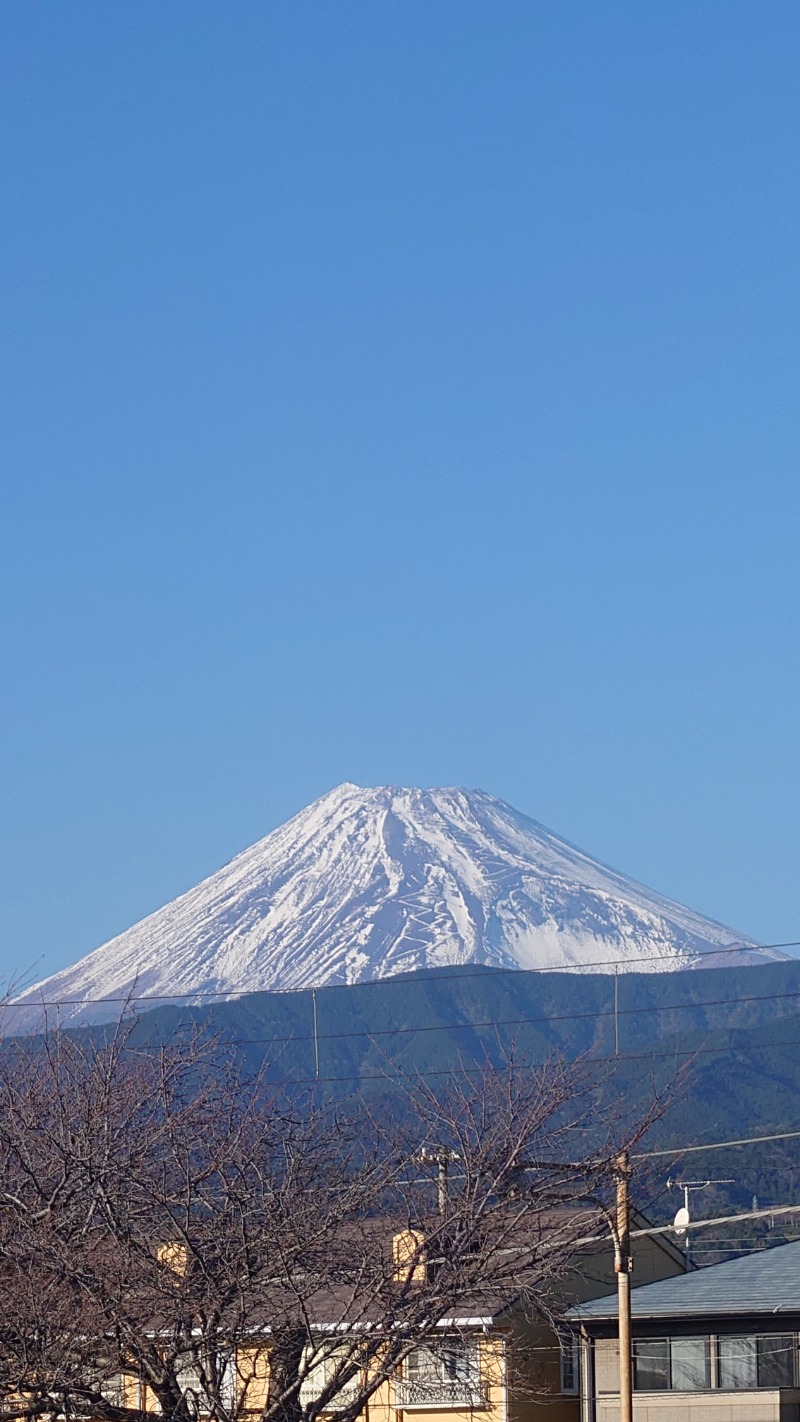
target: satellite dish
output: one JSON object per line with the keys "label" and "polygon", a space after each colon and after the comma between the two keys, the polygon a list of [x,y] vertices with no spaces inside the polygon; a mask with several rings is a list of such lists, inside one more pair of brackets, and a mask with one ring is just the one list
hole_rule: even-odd
{"label": "satellite dish", "polygon": [[674,1218],[673,1227],[676,1234],[679,1238],[684,1236],[687,1232],[690,1221],[690,1217],[689,1210],[685,1207],[681,1207],[677,1212]]}

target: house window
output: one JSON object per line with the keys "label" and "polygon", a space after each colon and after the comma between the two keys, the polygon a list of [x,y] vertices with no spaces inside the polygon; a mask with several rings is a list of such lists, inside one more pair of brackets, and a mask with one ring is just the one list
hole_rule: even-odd
{"label": "house window", "polygon": [[633,1342],[633,1360],[634,1388],[639,1391],[698,1391],[710,1388],[710,1354],[708,1337],[687,1337],[666,1339],[638,1339]]}
{"label": "house window", "polygon": [[231,1351],[221,1356],[220,1363],[219,1398],[222,1407],[231,1412],[236,1408],[238,1391],[237,1361],[235,1352]]}
{"label": "house window", "polygon": [[[345,1371],[354,1351],[344,1347],[324,1349],[319,1347],[314,1349],[307,1348],[304,1353],[302,1366],[305,1373],[300,1389],[299,1400],[304,1407],[317,1402],[321,1395],[335,1380],[338,1374]],[[352,1377],[348,1378],[327,1401],[325,1405],[326,1410],[334,1410],[348,1405],[357,1396],[360,1385],[360,1370]]]}
{"label": "house window", "polygon": [[197,1418],[201,1412],[208,1412],[208,1404],[201,1384],[199,1366],[190,1354],[186,1354],[177,1363],[175,1379],[183,1394],[184,1405],[190,1418]]}
{"label": "house window", "polygon": [[647,1339],[633,1342],[633,1362],[634,1388],[641,1391],[651,1391],[669,1389],[669,1341],[665,1339]]}
{"label": "house window", "polygon": [[[206,1356],[203,1363],[206,1380],[206,1385],[201,1380],[201,1359],[188,1351],[176,1359],[175,1379],[183,1395],[185,1408],[190,1418],[206,1417],[212,1413],[212,1401],[218,1401],[221,1406],[229,1410],[233,1409],[236,1402],[237,1386],[235,1353],[221,1349],[212,1358]],[[215,1386],[213,1380],[215,1375],[217,1380]]]}
{"label": "house window", "polygon": [[753,1388],[757,1386],[756,1340],[754,1338],[720,1337],[719,1342],[719,1387],[726,1390],[738,1390],[742,1388]]}
{"label": "house window", "polygon": [[774,1335],[756,1338],[758,1387],[770,1388],[792,1388],[795,1382],[795,1335]]}
{"label": "house window", "polygon": [[670,1343],[670,1386],[673,1391],[698,1391],[710,1388],[710,1358],[709,1339],[702,1338],[673,1338]]}
{"label": "house window", "polygon": [[[100,1384],[99,1390],[103,1398],[114,1406],[121,1408],[127,1406],[127,1392],[128,1380],[124,1374],[119,1373],[114,1375]],[[135,1380],[132,1380],[132,1385],[135,1389]],[[138,1406],[138,1398],[134,1404]]]}
{"label": "house window", "polygon": [[758,1388],[789,1388],[794,1386],[796,1371],[795,1361],[796,1345],[795,1334],[776,1334],[757,1337],[720,1336],[718,1344],[719,1370],[719,1387],[731,1391]]}
{"label": "house window", "polygon": [[397,1405],[404,1408],[415,1407],[473,1407],[483,1405],[478,1343],[476,1339],[447,1338],[430,1342],[413,1349],[406,1358],[396,1390]]}
{"label": "house window", "polygon": [[566,1394],[575,1394],[579,1393],[580,1375],[580,1346],[578,1338],[573,1334],[566,1334],[560,1338],[560,1365],[561,1393]]}

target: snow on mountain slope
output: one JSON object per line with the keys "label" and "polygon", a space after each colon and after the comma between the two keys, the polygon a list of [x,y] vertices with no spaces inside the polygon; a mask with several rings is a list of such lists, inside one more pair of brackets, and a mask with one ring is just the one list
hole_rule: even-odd
{"label": "snow on mountain slope", "polygon": [[[478,790],[368,788],[343,783],[194,888],[63,971],[30,988],[16,1000],[32,1006],[13,1015],[17,1029],[41,1023],[40,1003],[60,1001],[61,1022],[112,1020],[125,994],[145,998],[309,987],[379,978],[425,967],[470,963],[523,968],[560,968],[625,960],[638,970],[762,961],[776,955],[609,869],[495,797]],[[741,945],[741,955],[718,952]]]}

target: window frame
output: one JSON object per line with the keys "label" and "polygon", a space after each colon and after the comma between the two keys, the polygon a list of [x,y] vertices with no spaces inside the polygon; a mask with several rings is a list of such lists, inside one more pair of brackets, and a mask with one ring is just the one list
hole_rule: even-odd
{"label": "window frame", "polygon": [[[632,1345],[632,1355],[633,1391],[641,1393],[704,1393],[714,1390],[714,1379],[712,1373],[712,1335],[700,1334],[679,1334],[639,1338],[634,1339]],[[673,1382],[675,1365],[673,1361],[673,1345],[677,1343],[697,1343],[703,1345],[705,1369],[705,1382],[691,1387],[682,1386],[676,1387]],[[637,1377],[638,1349],[653,1348],[654,1345],[664,1345],[665,1382],[663,1386],[642,1386]]]}
{"label": "window frame", "polygon": [[580,1338],[575,1332],[559,1334],[560,1366],[560,1390],[562,1395],[573,1396],[580,1394],[581,1376],[581,1351]]}
{"label": "window frame", "polygon": [[[717,1334],[716,1339],[717,1390],[729,1392],[737,1391],[778,1391],[796,1388],[800,1383],[800,1370],[798,1366],[798,1333],[794,1331],[778,1333]],[[737,1342],[752,1344],[753,1374],[754,1381],[748,1383],[740,1378],[723,1381],[725,1365],[724,1352],[725,1345]],[[762,1345],[773,1340],[789,1340],[789,1347],[783,1351],[790,1353],[790,1380],[782,1382],[764,1380],[768,1355]]]}
{"label": "window frame", "polygon": [[[301,1366],[306,1370],[300,1386],[298,1399],[303,1406],[315,1403],[323,1390],[329,1385],[333,1375],[345,1360],[349,1349],[344,1342],[327,1348],[321,1343],[316,1346],[306,1345]],[[321,1410],[323,1414],[346,1407],[357,1395],[361,1385],[361,1367],[358,1374],[347,1382],[343,1383]],[[321,1375],[321,1380],[318,1384],[314,1377]]]}

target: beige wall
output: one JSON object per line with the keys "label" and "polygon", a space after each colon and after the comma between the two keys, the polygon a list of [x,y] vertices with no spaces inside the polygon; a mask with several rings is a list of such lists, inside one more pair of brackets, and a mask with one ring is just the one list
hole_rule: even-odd
{"label": "beige wall", "polygon": [[[800,1391],[757,1390],[734,1393],[714,1390],[695,1393],[637,1393],[634,1398],[634,1422],[789,1422],[797,1422]],[[619,1404],[617,1395],[597,1398],[596,1422],[619,1422]]]}
{"label": "beige wall", "polygon": [[[563,1293],[566,1307],[613,1293],[617,1288],[613,1249],[596,1247],[582,1254],[575,1269],[566,1278]],[[663,1244],[657,1236],[635,1239],[632,1243],[633,1270],[630,1283],[636,1287],[686,1272],[682,1254],[671,1246]]]}
{"label": "beige wall", "polygon": [[[714,1388],[695,1392],[635,1392],[633,1399],[634,1422],[797,1422],[800,1414],[800,1390],[746,1389],[737,1392]],[[595,1339],[594,1350],[594,1371],[595,1381],[594,1422],[619,1422],[619,1399],[618,1344],[616,1339]]]}

